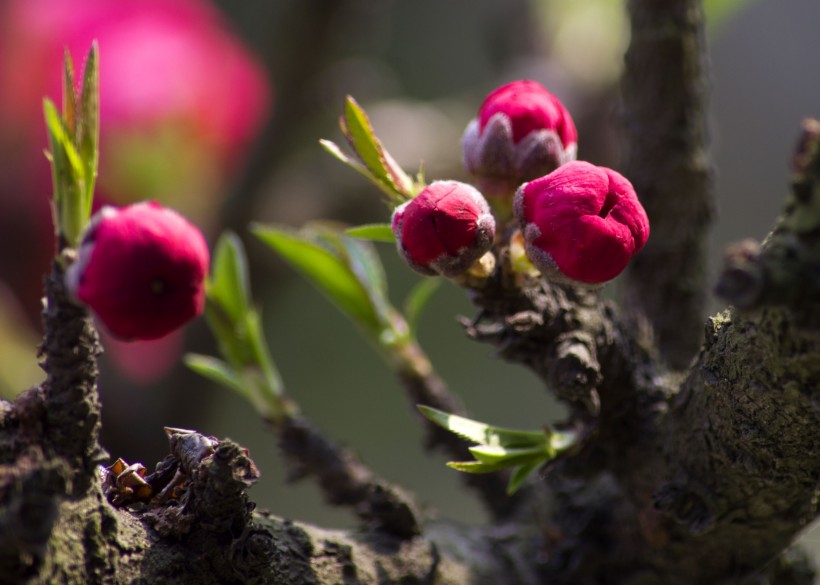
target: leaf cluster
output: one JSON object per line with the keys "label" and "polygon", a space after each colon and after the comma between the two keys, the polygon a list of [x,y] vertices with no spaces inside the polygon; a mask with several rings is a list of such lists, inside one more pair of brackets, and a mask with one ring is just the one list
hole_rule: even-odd
{"label": "leaf cluster", "polygon": [[86,58],[81,87],[77,88],[72,58],[66,50],[64,60],[62,114],[52,100],[44,98],[44,113],[50,150],[47,154],[52,166],[54,192],[53,201],[57,236],[71,246],[76,246],[91,214],[99,156],[99,50],[95,41]]}

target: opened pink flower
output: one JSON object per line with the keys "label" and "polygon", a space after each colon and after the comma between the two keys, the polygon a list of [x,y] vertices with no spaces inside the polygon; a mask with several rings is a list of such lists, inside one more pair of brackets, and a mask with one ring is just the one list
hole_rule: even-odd
{"label": "opened pink flower", "polygon": [[72,295],[81,303],[89,307],[112,335],[125,340],[143,340],[156,339],[169,334],[203,312],[205,300],[205,279],[208,273],[209,251],[202,233],[178,213],[153,202],[143,202],[123,208],[105,207],[95,215],[83,239],[77,259],[66,272],[66,284]]}
{"label": "opened pink flower", "polygon": [[606,282],[621,273],[633,256],[644,247],[650,232],[648,218],[630,182],[616,171],[577,160],[562,166],[548,175],[522,185],[516,193],[514,211],[524,236],[527,255],[534,265],[547,276],[556,280],[595,284]]}
{"label": "opened pink flower", "polygon": [[397,208],[393,216],[392,225],[400,254],[415,271],[427,275],[440,274],[449,277],[456,276],[466,270],[491,247],[495,233],[495,221],[483,196],[473,186],[455,181],[436,181],[427,186],[418,196]]}

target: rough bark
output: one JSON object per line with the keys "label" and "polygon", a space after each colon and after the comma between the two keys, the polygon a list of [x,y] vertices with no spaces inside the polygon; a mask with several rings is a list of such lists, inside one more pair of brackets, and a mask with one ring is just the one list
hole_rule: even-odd
{"label": "rough bark", "polygon": [[633,183],[649,216],[652,234],[645,248],[633,261],[627,273],[625,299],[632,318],[646,329],[645,333],[654,338],[661,354],[673,368],[684,369],[697,352],[702,340],[701,323],[705,316],[708,233],[714,211],[711,163],[707,127],[708,68],[703,30],[703,15],[700,0],[630,0],[631,43],[625,59],[626,67],[622,87],[624,106],[623,115],[624,173]]}
{"label": "rough bark", "polygon": [[[0,402],[0,583],[356,584],[565,584],[812,583],[813,571],[806,557],[787,547],[798,531],[817,516],[820,442],[820,208],[820,123],[808,122],[795,159],[794,186],[781,220],[763,245],[747,242],[731,249],[717,291],[735,306],[707,320],[699,356],[685,374],[666,369],[693,342],[657,346],[612,304],[595,293],[522,278],[512,273],[502,244],[495,274],[471,292],[481,314],[465,328],[470,337],[496,345],[501,356],[531,369],[572,411],[573,423],[586,431],[580,449],[548,467],[544,479],[531,485],[512,515],[479,529],[424,521],[400,489],[390,486],[304,421],[293,420],[279,430],[281,447],[303,470],[315,476],[334,502],[354,508],[363,523],[355,532],[330,531],[254,512],[246,490],[258,477],[250,455],[237,444],[186,432],[171,441],[171,452],[150,475],[99,470],[99,403],[96,390],[98,339],[85,313],[66,298],[59,262],[48,280],[43,364],[48,376],[43,387],[26,390],[13,404]],[[633,23],[653,22],[636,35],[631,56],[655,48],[644,35],[659,22],[669,23],[656,37],[697,45],[700,25],[691,3],[632,1]],[[708,185],[706,167],[683,165],[695,177],[687,184],[695,193],[679,217],[686,230],[669,222],[671,190],[656,191],[658,220],[652,235],[663,243],[701,230]],[[688,298],[683,329],[702,328],[699,302],[687,297],[688,281],[675,291],[651,283],[673,284],[664,275],[653,281],[641,267],[632,272],[631,293],[643,291],[653,300]],[[670,169],[682,160],[675,136],[659,168]],[[704,134],[695,128],[685,143],[704,154]],[[678,274],[698,280],[699,266],[682,265]],[[666,322],[647,311],[648,321],[660,332]],[[648,127],[639,107],[634,123]],[[642,88],[654,100],[665,93]],[[688,72],[678,69],[669,74],[677,79]],[[658,153],[670,141],[658,139]]]}

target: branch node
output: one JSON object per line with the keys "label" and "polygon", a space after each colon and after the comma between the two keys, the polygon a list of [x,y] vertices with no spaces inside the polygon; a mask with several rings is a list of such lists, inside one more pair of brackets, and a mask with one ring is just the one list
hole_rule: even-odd
{"label": "branch node", "polygon": [[667,513],[677,521],[687,526],[691,534],[699,536],[709,531],[715,523],[715,514],[703,496],[689,487],[677,482],[670,482],[663,485],[657,489],[653,495],[654,507],[659,511]]}
{"label": "branch node", "polygon": [[727,248],[724,261],[724,268],[715,287],[715,294],[740,309],[748,310],[756,306],[761,296],[764,286],[765,274],[760,262],[760,256],[761,248],[759,243],[750,239],[735,243]]}

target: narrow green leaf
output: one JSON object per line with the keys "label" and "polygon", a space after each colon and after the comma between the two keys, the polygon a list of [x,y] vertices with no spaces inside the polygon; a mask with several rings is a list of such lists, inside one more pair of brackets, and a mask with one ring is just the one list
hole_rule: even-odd
{"label": "narrow green leaf", "polygon": [[387,315],[387,285],[386,278],[380,259],[373,246],[368,242],[359,240],[345,235],[342,227],[337,222],[315,221],[307,224],[298,232],[305,240],[310,241],[323,247],[329,251],[345,266],[349,269],[359,282],[370,299],[380,319],[385,322]]}
{"label": "narrow green leaf", "polygon": [[[228,363],[207,361],[203,364],[196,360],[194,369],[201,374],[236,390],[246,398],[263,417],[272,420],[279,420],[283,416],[296,414],[296,405],[287,401],[284,395],[284,386],[278,371],[271,357],[264,338],[258,313],[250,308],[236,320],[232,320],[222,304],[216,302],[209,296],[206,304],[205,317],[218,343],[220,352]],[[212,371],[205,371],[208,367]],[[209,360],[214,358],[202,358]]]}
{"label": "narrow green leaf", "polygon": [[506,466],[516,465],[534,460],[534,459],[543,460],[548,457],[548,453],[543,446],[531,448],[507,448],[496,445],[479,445],[470,447],[469,448],[470,453],[480,462],[493,464],[498,463],[502,463]]}
{"label": "narrow green leaf", "polygon": [[[261,320],[258,313],[250,307],[236,320],[232,319],[221,303],[215,302],[209,293],[206,304],[205,318],[218,344],[220,352],[225,358],[233,371],[242,374],[242,379],[253,380],[253,389],[248,389],[248,395],[254,398],[261,394],[266,402],[272,402],[274,397],[284,395],[284,386],[277,368],[272,359],[262,331]],[[252,377],[246,377],[247,371],[252,371]]]}
{"label": "narrow green leaf", "polygon": [[543,465],[544,461],[535,461],[518,466],[513,472],[508,483],[506,491],[508,495],[512,495],[519,490],[523,483],[529,476]]}
{"label": "narrow green leaf", "polygon": [[247,365],[253,362],[253,353],[249,347],[247,325],[244,319],[239,321],[232,320],[222,304],[216,302],[208,296],[206,297],[205,316],[206,321],[216,340],[221,354],[235,371],[239,371]]}
{"label": "narrow green leaf", "polygon": [[335,158],[370,179],[372,178],[368,169],[358,160],[352,158],[345,154],[338,145],[331,141],[326,139],[320,139],[319,142],[322,147]]}
{"label": "narrow green leaf", "polygon": [[446,413],[424,405],[416,405],[423,415],[434,423],[475,443],[491,446],[496,445],[509,448],[534,448],[547,445],[548,437],[547,431],[539,432],[521,431],[496,427],[460,416]]}
{"label": "narrow green leaf", "polygon": [[321,245],[288,230],[256,225],[251,228],[252,232],[287,261],[295,269],[301,273],[347,315],[373,334],[379,335],[384,327],[371,297],[353,270],[335,254]]}
{"label": "narrow green leaf", "polygon": [[552,451],[557,454],[571,450],[577,446],[579,439],[579,434],[575,431],[553,431],[549,438],[549,446]]}
{"label": "narrow green leaf", "polygon": [[236,392],[251,403],[257,412],[262,416],[271,420],[277,420],[284,414],[286,408],[291,407],[290,414],[295,414],[295,405],[283,403],[278,394],[270,392],[270,388],[265,379],[265,375],[258,366],[246,366],[239,372],[235,371],[230,365],[214,357],[197,354],[188,354],[183,358],[184,362],[191,370],[216,383]]}
{"label": "narrow green leaf", "polygon": [[212,273],[208,286],[208,294],[211,299],[221,305],[232,321],[239,321],[250,309],[250,289],[247,262],[241,241],[235,233],[225,232],[219,239],[215,248]]}
{"label": "narrow green leaf", "polygon": [[49,141],[54,191],[55,226],[57,233],[61,234],[71,246],[76,245],[87,221],[82,204],[82,195],[85,183],[84,177],[85,169],[73,143],[73,136],[51,99],[44,99],[44,114]]}
{"label": "narrow green leaf", "polygon": [[422,190],[425,188],[426,185],[425,168],[423,160],[420,164],[418,172],[416,173],[415,182],[415,191],[414,195],[418,194]]}
{"label": "narrow green leaf", "polygon": [[264,385],[263,392],[269,402],[279,402],[278,398],[284,395],[284,384],[277,368],[272,358],[262,329],[261,318],[257,311],[249,310],[245,317],[244,321],[248,335],[248,345],[253,359],[252,363],[258,366],[262,372]]}
{"label": "narrow green leaf", "polygon": [[347,229],[344,233],[352,237],[377,242],[382,242],[395,244],[396,240],[390,224],[367,224]]}
{"label": "narrow green leaf", "polygon": [[189,353],[184,356],[183,360],[186,366],[198,374],[214,382],[237,392],[248,399],[248,394],[245,389],[240,378],[231,368],[228,364],[214,357],[193,353]]}
{"label": "narrow green leaf", "polygon": [[358,160],[350,157],[343,152],[340,147],[331,141],[323,139],[319,141],[321,146],[335,158],[356,171],[366,178],[382,191],[392,203],[392,205],[396,205],[402,202],[404,198],[398,194],[393,186],[387,182],[372,174],[371,171]]}
{"label": "narrow green leaf", "polygon": [[426,418],[437,425],[475,443],[484,443],[487,436],[488,425],[457,416],[449,414],[427,406],[421,405],[416,406]]}
{"label": "narrow green leaf", "polygon": [[99,48],[95,39],[86,58],[81,94],[81,115],[78,121],[77,136],[76,142],[84,163],[85,173],[84,213],[87,220],[90,215],[93,203],[94,188],[98,170],[99,147],[100,108],[99,97]]}
{"label": "narrow green leaf", "polygon": [[398,190],[407,200],[415,196],[419,190],[414,183],[410,176],[404,171],[387,150],[382,151],[386,168]]}
{"label": "narrow green leaf", "polygon": [[503,469],[507,466],[503,464],[491,464],[474,461],[469,462],[447,462],[446,465],[451,468],[461,472],[478,474],[495,472]]}
{"label": "narrow green leaf", "polygon": [[342,234],[337,232],[338,240],[344,250],[342,258],[361,282],[382,318],[386,314],[387,298],[387,281],[383,266],[377,253],[371,243]]}
{"label": "narrow green leaf", "polygon": [[345,112],[341,122],[341,128],[351,146],[374,178],[383,183],[391,190],[398,199],[405,200],[411,198],[415,187],[411,178],[403,171],[392,157],[385,150],[377,137],[370,121],[365,112],[352,97],[348,96],[345,103]]}
{"label": "narrow green leaf", "polygon": [[82,179],[83,167],[80,156],[75,147],[72,135],[55,104],[47,97],[44,101],[44,112],[47,129],[50,139],[51,152],[53,159],[62,158],[69,166],[64,169],[71,178]]}
{"label": "narrow green leaf", "polygon": [[65,132],[60,114],[52,101],[46,97],[43,103],[44,115],[50,150],[46,151],[46,155],[51,164],[53,188],[54,209],[57,214],[55,218],[55,230],[60,231],[61,227],[59,223],[60,219],[59,214],[62,201],[65,197],[65,189],[66,179],[72,180],[72,176],[65,152],[61,145],[62,141],[61,137]]}
{"label": "narrow green leaf", "polygon": [[353,149],[373,176],[396,187],[391,176],[386,168],[383,153],[383,149],[377,137],[370,121],[365,112],[352,96],[347,96],[345,103],[344,115],[340,122],[342,130]]}
{"label": "narrow green leaf", "polygon": [[336,222],[320,221],[315,221],[307,224],[300,231],[300,235],[307,240],[323,246],[330,251],[344,264],[351,270],[367,291],[371,292],[376,296],[383,298],[386,294],[386,279],[381,262],[373,246],[369,243],[346,235],[342,226]]}
{"label": "narrow green leaf", "polygon": [[410,290],[404,303],[404,314],[411,331],[415,335],[417,328],[419,318],[423,311],[434,294],[440,287],[444,279],[438,278],[423,278]]}
{"label": "narrow green leaf", "polygon": [[64,51],[63,84],[62,89],[63,93],[62,98],[62,111],[66,126],[71,133],[72,137],[76,137],[77,119],[77,97],[73,62],[70,54],[67,48]]}

